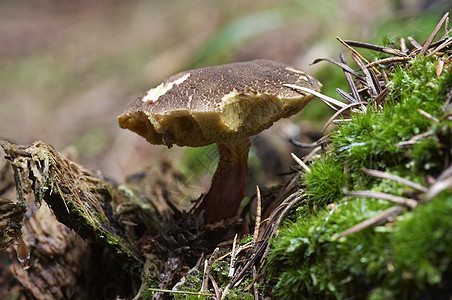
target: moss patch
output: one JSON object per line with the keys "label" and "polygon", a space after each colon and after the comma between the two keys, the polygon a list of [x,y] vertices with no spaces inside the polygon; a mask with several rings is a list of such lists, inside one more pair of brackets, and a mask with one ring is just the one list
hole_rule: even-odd
{"label": "moss patch", "polygon": [[[451,210],[452,206],[452,192],[448,190],[434,197],[429,203],[420,205],[412,211],[407,211],[390,222],[369,228],[342,238],[337,238],[338,234],[358,223],[375,215],[394,204],[384,200],[353,198],[343,200],[343,187],[352,190],[370,190],[408,197],[414,192],[411,188],[391,180],[371,177],[362,172],[362,168],[376,169],[400,176],[427,187],[427,177],[437,177],[444,167],[445,150],[450,142],[451,123],[443,118],[446,95],[452,88],[452,74],[448,70],[438,77],[435,72],[435,58],[418,57],[405,67],[397,67],[393,72],[388,86],[390,94],[384,109],[370,107],[365,114],[352,114],[352,120],[339,127],[332,135],[329,153],[316,160],[311,167],[311,172],[305,175],[304,183],[309,200],[306,205],[298,208],[292,221],[287,221],[272,245],[269,268],[274,284],[273,294],[280,299],[392,299],[431,298],[438,295],[450,295],[449,276],[452,270],[450,262],[451,258],[452,238],[446,235],[452,230]],[[440,121],[425,117],[419,110],[426,112]],[[411,144],[403,144],[413,138],[417,141]]]}

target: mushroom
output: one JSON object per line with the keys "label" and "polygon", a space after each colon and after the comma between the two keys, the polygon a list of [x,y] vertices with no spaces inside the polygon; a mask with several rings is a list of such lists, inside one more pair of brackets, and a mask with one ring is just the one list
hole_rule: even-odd
{"label": "mushroom", "polygon": [[129,129],[142,136],[152,144],[164,144],[171,149],[172,145],[197,147],[216,143],[219,154],[219,162],[209,190],[195,211],[195,214],[205,210],[205,223],[211,223],[236,216],[245,190],[248,168],[247,159],[250,146],[249,137],[255,135],[268,128],[277,120],[291,116],[302,110],[313,96],[307,93],[303,94],[283,84],[291,84],[308,88],[320,92],[321,84],[316,79],[300,70],[285,64],[268,60],[261,59],[252,61],[214,66],[185,71],[172,76],[139,98],[118,117],[119,127]]}

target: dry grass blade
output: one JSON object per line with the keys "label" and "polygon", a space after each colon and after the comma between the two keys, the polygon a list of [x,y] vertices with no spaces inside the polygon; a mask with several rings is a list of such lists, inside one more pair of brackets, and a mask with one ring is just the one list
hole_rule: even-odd
{"label": "dry grass blade", "polygon": [[368,68],[369,71],[373,82],[377,92],[377,95],[374,97],[377,97],[382,91],[382,89],[378,79],[375,73],[372,68]]}
{"label": "dry grass blade", "polygon": [[445,13],[437,25],[432,33],[426,41],[423,46],[419,53],[421,55],[425,55],[425,54],[430,47],[434,39],[438,33],[444,23],[448,17],[449,13]]}
{"label": "dry grass blade", "polygon": [[353,48],[349,45],[343,40],[341,39],[337,36],[336,39],[341,43],[347,48],[353,52],[353,54],[357,55],[362,61],[366,62],[366,64],[370,63],[360,54]]}
{"label": "dry grass blade", "polygon": [[409,36],[407,38],[410,43],[411,43],[414,48],[418,50],[422,49],[422,45],[419,45],[421,44],[417,42],[413,37]]}
{"label": "dry grass blade", "polygon": [[345,195],[349,197],[355,197],[372,198],[386,200],[399,204],[404,205],[411,208],[415,208],[418,204],[418,202],[414,199],[406,198],[385,193],[381,192],[377,192],[365,190],[363,191],[348,191],[344,192]]}
{"label": "dry grass blade", "polygon": [[375,177],[381,178],[388,179],[401,183],[417,190],[422,192],[426,192],[427,188],[423,186],[401,177],[391,174],[377,170],[367,169],[363,168],[362,171],[368,175]]}
{"label": "dry grass blade", "polygon": [[333,121],[336,117],[340,115],[341,113],[350,108],[359,105],[363,105],[368,103],[366,102],[360,102],[358,103],[354,103],[350,104],[343,108],[342,108],[339,110],[329,118],[329,119],[325,124],[321,131],[323,134],[328,127]]}
{"label": "dry grass blade", "polygon": [[[344,75],[348,84],[350,88],[351,92],[352,95],[355,100],[354,102],[361,102],[361,99],[357,88],[352,78],[350,73],[344,70]],[[340,59],[343,64],[346,64],[346,60],[344,55],[342,54],[344,53],[340,53]]]}
{"label": "dry grass blade", "polygon": [[311,171],[309,167],[297,156],[293,153],[291,153],[292,158],[308,173],[312,172]]}
{"label": "dry grass blade", "polygon": [[293,138],[289,138],[289,142],[296,147],[305,148],[311,148],[316,147],[319,145],[316,143],[303,143],[298,141]]}
{"label": "dry grass blade", "polygon": [[231,253],[231,257],[229,269],[228,276],[231,277],[234,275],[235,270],[236,254],[237,234],[234,237],[232,250]]}
{"label": "dry grass blade", "polygon": [[400,214],[404,211],[404,208],[403,208],[399,206],[392,206],[381,213],[365,220],[350,228],[344,231],[337,236],[337,238],[341,238],[361,231],[369,227],[373,226],[382,222],[383,221],[387,220],[388,218],[392,218]]}
{"label": "dry grass blade", "polygon": [[385,88],[377,95],[378,96],[374,98],[374,102],[377,104],[381,103],[386,97],[388,94],[388,90],[389,89]]}
{"label": "dry grass blade", "polygon": [[215,299],[218,300],[221,298],[221,291],[220,291],[216,282],[213,276],[211,275],[209,275],[209,278],[212,284],[213,289],[214,287],[215,295]]}
{"label": "dry grass blade", "polygon": [[201,287],[201,293],[205,293],[208,289],[208,282],[212,264],[219,250],[218,246],[211,255],[209,259],[206,259],[204,269],[203,279]]}
{"label": "dry grass blade", "polygon": [[427,131],[422,133],[414,136],[409,139],[408,141],[404,141],[397,143],[397,146],[402,148],[416,144],[419,140],[430,136],[433,134],[430,130]]}
{"label": "dry grass blade", "polygon": [[448,177],[450,178],[443,179],[436,182],[430,187],[424,196],[423,201],[424,202],[428,202],[432,199],[442,191],[446,189],[451,189],[452,187],[452,177]]}
{"label": "dry grass blade", "polygon": [[258,239],[260,227],[261,219],[262,206],[261,203],[262,203],[261,199],[261,195],[260,190],[258,186],[256,186],[256,192],[257,204],[256,213],[255,226],[253,236],[253,243],[256,243]]}
{"label": "dry grass blade", "polygon": [[442,172],[438,177],[436,181],[428,190],[425,194],[422,200],[424,202],[428,202],[442,191],[449,188],[449,189],[452,188],[452,165],[451,165]]}
{"label": "dry grass blade", "polygon": [[332,63],[342,68],[344,71],[349,73],[360,79],[363,79],[364,77],[364,76],[351,68],[351,67],[344,63],[336,61],[336,60],[328,58],[318,58],[313,61],[312,64],[315,64],[322,61],[327,61]]}
{"label": "dry grass blade", "polygon": [[355,103],[358,102],[356,99],[351,96],[346,92],[339,88],[336,88],[336,92],[346,100],[351,103]]}
{"label": "dry grass blade", "polygon": [[418,112],[423,116],[432,121],[436,123],[439,123],[440,121],[439,119],[435,117],[421,109],[417,109]]}
{"label": "dry grass blade", "polygon": [[205,293],[194,292],[186,291],[180,291],[163,289],[153,288],[148,288],[149,291],[163,293],[173,294],[188,295],[192,295],[209,297],[213,297],[217,296],[215,294]]}
{"label": "dry grass blade", "polygon": [[438,46],[430,53],[426,56],[428,57],[435,54],[436,53],[446,47],[452,44],[452,37],[450,38],[449,38],[442,43]]}
{"label": "dry grass blade", "polygon": [[344,103],[335,99],[322,94],[316,91],[303,87],[291,84],[285,84],[283,85],[300,91],[309,93],[319,98],[326,104],[330,107],[335,110],[337,110],[338,109],[331,105],[335,105],[341,108],[346,106],[348,105]]}
{"label": "dry grass blade", "polygon": [[406,56],[403,52],[397,49],[395,49],[383,46],[368,43],[357,41],[348,40],[344,40],[344,42],[350,46],[373,50],[382,52],[394,55],[401,56]]}
{"label": "dry grass blade", "polygon": [[255,266],[254,265],[252,269],[253,275],[253,292],[254,300],[258,300],[259,298],[259,293],[257,283],[257,271]]}
{"label": "dry grass blade", "polygon": [[373,80],[371,74],[369,70],[360,58],[359,56],[353,53],[352,56],[353,59],[358,65],[365,75],[365,79],[367,84],[368,89],[369,87],[371,97],[372,99],[376,97],[378,94],[378,93],[373,83]]}
{"label": "dry grass blade", "polygon": [[400,50],[402,53],[406,55],[408,53],[408,49],[407,49],[405,40],[404,38],[400,38],[400,44],[401,50]]}

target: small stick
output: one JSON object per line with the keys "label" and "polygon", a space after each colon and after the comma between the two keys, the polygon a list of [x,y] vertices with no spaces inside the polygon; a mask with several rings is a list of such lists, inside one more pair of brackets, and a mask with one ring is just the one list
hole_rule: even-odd
{"label": "small stick", "polygon": [[351,74],[360,79],[363,79],[363,75],[362,75],[343,62],[339,62],[333,59],[329,58],[317,58],[319,59],[315,59],[311,64],[315,64],[322,61],[327,61],[332,63],[342,68],[344,72]]}
{"label": "small stick", "polygon": [[354,60],[358,65],[365,75],[366,79],[367,86],[369,87],[371,96],[372,99],[376,97],[378,93],[373,83],[372,78],[370,72],[366,66],[360,58],[360,57],[354,54],[352,54],[352,57]]}
{"label": "small stick", "polygon": [[203,293],[207,291],[209,275],[210,275],[211,266],[213,262],[215,257],[219,250],[218,246],[214,251],[209,259],[205,261],[204,271],[202,284],[201,289],[201,293]]}
{"label": "small stick", "polygon": [[309,93],[320,98],[322,101],[335,110],[338,110],[331,105],[334,105],[341,107],[344,107],[348,105],[344,103],[335,99],[322,94],[316,91],[303,87],[291,84],[284,84],[284,86],[290,87],[296,90],[298,90]]}
{"label": "small stick", "polygon": [[336,39],[341,43],[347,48],[353,52],[353,54],[354,54],[361,58],[364,62],[369,63],[366,59],[353,48],[350,46],[343,40],[337,36]]}
{"label": "small stick", "polygon": [[335,119],[337,120],[333,120],[332,123],[335,124],[341,123],[348,122],[352,121],[352,119]]}
{"label": "small stick", "polygon": [[397,142],[397,147],[404,147],[415,144],[421,139],[424,138],[431,136],[433,134],[429,131],[427,131],[422,133],[421,133],[412,137],[407,141],[402,141],[398,143]]}
{"label": "small stick", "polygon": [[345,195],[351,197],[358,197],[373,198],[386,200],[413,208],[417,206],[418,202],[414,199],[406,198],[386,193],[363,190],[364,191],[348,191],[344,192]]}
{"label": "small stick", "polygon": [[363,230],[382,221],[400,214],[402,213],[404,209],[402,207],[398,206],[392,206],[381,213],[377,215],[367,219],[348,229],[344,231],[337,236],[338,239],[358,232]]}
{"label": "small stick", "polygon": [[406,185],[417,190],[422,192],[426,192],[427,190],[428,189],[423,186],[406,179],[399,176],[380,171],[379,170],[367,169],[363,168],[362,171],[368,175],[375,177],[393,180]]}
{"label": "small stick", "polygon": [[298,157],[293,153],[291,153],[292,158],[308,173],[312,172],[311,171],[309,167]]}
{"label": "small stick", "polygon": [[344,111],[354,106],[360,105],[367,104],[367,102],[359,102],[350,104],[346,107],[342,108],[339,110],[329,118],[329,119],[325,124],[320,133],[323,134],[328,127],[334,119]]}
{"label": "small stick", "polygon": [[395,62],[399,62],[411,60],[413,58],[409,56],[405,56],[407,57],[391,57],[375,61],[371,63],[366,64],[365,67],[368,68],[372,68],[378,65],[383,64]]}
{"label": "small stick", "polygon": [[346,100],[351,103],[355,103],[357,102],[356,99],[351,96],[346,92],[339,88],[336,88],[336,92]]}
{"label": "small stick", "polygon": [[293,138],[289,138],[289,142],[293,145],[297,147],[304,148],[312,148],[318,146],[318,144],[316,143],[303,143],[298,141]]}
{"label": "small stick", "polygon": [[257,242],[259,235],[260,226],[261,220],[261,213],[262,209],[261,202],[261,195],[260,190],[258,186],[256,186],[257,204],[256,213],[255,226],[253,236],[253,242],[254,244]]}
{"label": "small stick", "polygon": [[425,54],[429,48],[437,34],[446,20],[449,14],[449,12],[445,13],[439,22],[430,36],[424,44],[424,45],[420,51],[419,54],[421,55],[425,55]]}
{"label": "small stick", "polygon": [[394,55],[401,56],[405,56],[405,55],[402,51],[395,49],[383,46],[357,41],[348,40],[344,40],[344,42],[350,46],[351,46],[378,51]]}
{"label": "small stick", "polygon": [[163,289],[153,288],[148,288],[149,291],[165,293],[180,294],[194,295],[211,297],[215,297],[215,294],[204,293],[185,291],[180,291]]}
{"label": "small stick", "polygon": [[405,54],[409,53],[408,52],[408,48],[407,50],[405,39],[404,38],[400,38],[401,52]]}
{"label": "small stick", "polygon": [[253,275],[253,286],[254,296],[254,300],[259,300],[259,295],[257,285],[256,278],[257,280],[257,273],[256,268],[254,265],[252,269]]}
{"label": "small stick", "polygon": [[230,266],[229,270],[228,277],[232,277],[234,275],[235,271],[236,254],[236,250],[237,234],[234,237],[232,250],[231,255]]}
{"label": "small stick", "polygon": [[216,300],[219,300],[221,297],[221,291],[220,291],[216,282],[213,276],[209,274],[209,278],[211,282],[215,292],[215,296]]}
{"label": "small stick", "polygon": [[418,112],[423,116],[432,121],[439,124],[440,120],[428,113],[421,109],[417,109]]}
{"label": "small stick", "polygon": [[[360,99],[359,93],[353,80],[350,73],[344,70],[344,74],[346,78],[346,80],[349,86],[354,99],[355,99],[355,102],[361,102],[361,97]],[[340,59],[342,63],[346,64],[346,60],[344,54],[342,53],[340,53]]]}
{"label": "small stick", "polygon": [[383,100],[387,95],[388,93],[388,89],[387,88],[383,89],[374,99],[374,102],[377,104]]}
{"label": "small stick", "polygon": [[374,83],[375,88],[376,86],[377,95],[377,97],[379,93],[380,94],[382,90],[378,79],[375,73],[371,67],[370,69],[368,69],[370,73],[372,79]]}
{"label": "small stick", "polygon": [[452,45],[452,37],[446,40],[438,46],[430,53],[426,56],[428,57],[436,53],[442,49],[450,45],[451,43]]}
{"label": "small stick", "polygon": [[407,38],[408,40],[413,46],[414,47],[418,50],[422,49],[422,47],[413,37],[409,36]]}
{"label": "small stick", "polygon": [[435,182],[428,190],[422,199],[423,202],[428,202],[441,192],[443,190],[452,188],[452,177],[447,177],[449,178],[442,179]]}

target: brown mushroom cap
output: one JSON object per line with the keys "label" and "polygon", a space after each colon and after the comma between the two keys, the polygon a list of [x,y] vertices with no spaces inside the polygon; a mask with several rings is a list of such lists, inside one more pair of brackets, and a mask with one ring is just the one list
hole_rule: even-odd
{"label": "brown mushroom cap", "polygon": [[320,91],[321,85],[317,80],[304,72],[288,65],[268,60],[260,60],[228,64],[185,71],[172,76],[142,96],[123,113],[118,118],[120,127],[129,129],[144,137],[152,144],[165,144],[169,146],[176,144],[180,146],[202,146],[214,143],[223,143],[251,136],[256,134],[269,127],[276,121],[282,118],[288,117],[300,111],[313,96],[309,94],[303,95],[291,88],[283,86],[286,84],[292,84]]}

